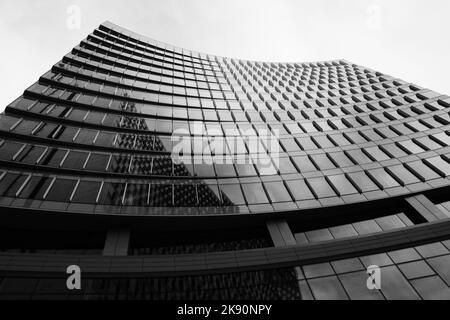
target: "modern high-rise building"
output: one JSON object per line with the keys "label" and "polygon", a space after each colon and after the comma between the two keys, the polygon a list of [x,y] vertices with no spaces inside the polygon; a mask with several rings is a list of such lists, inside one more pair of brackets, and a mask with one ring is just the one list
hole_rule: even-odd
{"label": "modern high-rise building", "polygon": [[[277,299],[450,299],[450,97],[343,60],[308,63],[270,63],[239,60],[198,53],[161,43],[106,22],[93,32],[9,106],[0,117],[0,299]],[[81,290],[69,290],[66,279],[72,275],[81,275]],[[69,266],[78,266],[80,273],[66,273]]]}

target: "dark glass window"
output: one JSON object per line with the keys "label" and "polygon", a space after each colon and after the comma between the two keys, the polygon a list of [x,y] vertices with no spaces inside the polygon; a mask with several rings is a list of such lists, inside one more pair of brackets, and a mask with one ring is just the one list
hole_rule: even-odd
{"label": "dark glass window", "polygon": [[45,199],[49,201],[68,202],[77,183],[77,181],[75,180],[63,179],[60,178],[56,179],[48,193]]}
{"label": "dark glass window", "polygon": [[173,188],[172,184],[152,184],[151,186],[150,195],[150,199],[149,203],[151,206],[158,207],[169,207],[173,206]]}
{"label": "dark glass window", "polygon": [[124,183],[104,183],[101,192],[99,199],[99,204],[102,205],[121,205],[124,193],[125,185]]}
{"label": "dark glass window", "polygon": [[216,184],[208,184],[210,185],[204,184],[200,184],[198,185],[197,186],[198,196],[199,206],[204,207],[212,207],[221,206],[222,204],[218,187]]}
{"label": "dark glass window", "polygon": [[102,146],[111,147],[114,141],[116,134],[107,132],[100,132],[95,141],[95,145]]}
{"label": "dark glass window", "polygon": [[125,205],[132,206],[146,206],[148,202],[149,194],[149,185],[147,184],[135,184],[129,183],[128,185],[127,183],[126,191],[123,204]]}
{"label": "dark glass window", "polygon": [[43,153],[45,149],[44,147],[38,147],[30,145],[27,145],[24,150],[20,153],[16,159],[16,161],[21,162],[27,164],[36,164],[38,159],[40,158]]}
{"label": "dark glass window", "polygon": [[68,127],[62,126],[55,134],[53,138],[56,139],[68,142],[72,142],[79,129],[80,128]]}
{"label": "dark glass window", "polygon": [[0,182],[0,195],[7,197],[15,197],[20,188],[26,180],[27,176],[25,175],[20,174],[16,173],[7,173]]}
{"label": "dark glass window", "polygon": [[153,175],[168,176],[172,176],[173,165],[172,160],[170,157],[166,157],[160,156],[162,157],[154,157],[153,162],[152,173]]}
{"label": "dark glass window", "polygon": [[77,136],[75,140],[75,143],[84,144],[92,144],[98,132],[98,131],[83,129],[82,129]]}
{"label": "dark glass window", "polygon": [[[30,135],[32,131],[36,126],[38,123],[33,121],[29,121],[23,120],[25,121],[21,121],[19,125],[15,127],[14,132],[14,133],[26,135]],[[2,127],[3,128],[7,128],[6,126]],[[52,126],[53,128],[57,126]]]}
{"label": "dark glass window", "polygon": [[185,184],[175,184],[174,187],[174,205],[177,207],[194,207],[198,205],[197,196],[197,190],[196,185],[195,185],[187,183]]}
{"label": "dark glass window", "polygon": [[[34,135],[43,138],[51,138],[52,135],[55,131],[57,127],[56,125],[50,124],[41,124],[38,129],[34,131]],[[30,132],[31,134],[31,131]]]}
{"label": "dark glass window", "polygon": [[62,165],[63,168],[71,169],[80,170],[82,169],[86,161],[89,154],[87,152],[83,152],[71,151],[68,155],[64,161]]}
{"label": "dark glass window", "polygon": [[153,151],[154,149],[154,142],[155,140],[153,136],[147,135],[138,135],[136,139],[135,148],[136,149],[140,150]]}
{"label": "dark glass window", "polygon": [[6,141],[1,145],[0,150],[0,159],[8,161],[11,161],[14,156],[24,145],[24,144],[14,142]]}
{"label": "dark glass window", "polygon": [[124,154],[119,154],[117,155],[113,155],[109,166],[108,171],[114,173],[119,173],[124,174],[129,172],[131,157],[131,156]]}
{"label": "dark glass window", "polygon": [[21,192],[19,196],[20,198],[29,199],[34,199],[38,200],[42,199],[52,180],[50,177],[33,176],[24,187]]}
{"label": "dark glass window", "polygon": [[61,163],[68,151],[68,150],[63,149],[51,148],[47,150],[47,151],[41,160],[39,164],[44,166],[59,167]]}
{"label": "dark glass window", "polygon": [[96,204],[97,197],[100,189],[101,183],[102,182],[86,181],[80,181],[77,188],[73,198],[72,202],[76,203],[91,204]]}
{"label": "dark glass window", "polygon": [[95,171],[104,172],[106,169],[110,156],[109,154],[94,153],[90,153],[89,159],[85,167],[86,170],[91,171]]}

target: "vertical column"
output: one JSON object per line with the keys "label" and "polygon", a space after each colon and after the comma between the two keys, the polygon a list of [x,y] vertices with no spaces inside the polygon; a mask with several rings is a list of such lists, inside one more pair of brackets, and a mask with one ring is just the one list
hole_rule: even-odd
{"label": "vertical column", "polygon": [[109,229],[106,238],[103,253],[104,256],[126,256],[128,255],[130,236],[130,230],[125,228],[116,228],[112,229]]}
{"label": "vertical column", "polygon": [[267,222],[267,227],[271,236],[273,242],[276,247],[280,247],[284,246],[295,245],[296,241],[294,236],[288,224],[285,220],[275,220]]}
{"label": "vertical column", "polygon": [[[272,240],[276,248],[277,247],[281,247],[293,245],[297,244],[295,237],[292,232],[286,220],[275,220],[269,221],[266,224]],[[302,290],[299,282],[303,277],[303,273],[300,267],[296,267],[294,268],[296,275],[296,280],[299,285],[299,291],[301,296],[303,296]]]}
{"label": "vertical column", "polygon": [[405,200],[410,209],[412,209],[414,213],[420,217],[427,222],[431,222],[439,220],[448,218],[446,214],[444,213],[428,199],[425,195],[421,194],[413,197],[406,198]]}

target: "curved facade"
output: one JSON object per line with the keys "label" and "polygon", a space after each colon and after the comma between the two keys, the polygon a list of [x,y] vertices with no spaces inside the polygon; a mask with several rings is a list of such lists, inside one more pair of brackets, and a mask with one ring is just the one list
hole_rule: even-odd
{"label": "curved facade", "polygon": [[[237,60],[198,53],[157,42],[106,22],[93,32],[9,106],[0,117],[0,298],[172,299],[450,299],[450,135],[450,97],[343,60],[311,63],[271,63]],[[66,267],[77,264],[82,272],[82,291],[66,289]],[[382,290],[367,289],[367,268],[373,265],[381,267]]]}

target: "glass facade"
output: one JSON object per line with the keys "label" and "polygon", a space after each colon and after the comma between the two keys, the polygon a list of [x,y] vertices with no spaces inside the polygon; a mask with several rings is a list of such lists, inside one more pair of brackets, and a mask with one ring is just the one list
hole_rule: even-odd
{"label": "glass facade", "polygon": [[[422,299],[449,298],[447,254],[447,242],[426,246],[450,238],[450,234],[422,236],[430,225],[446,224],[450,218],[450,97],[343,60],[308,63],[273,63],[238,60],[209,55],[170,46],[105,22],[30,87],[0,115],[0,208],[2,212],[0,227],[5,229],[0,245],[0,299],[16,294],[25,298],[40,297],[41,287],[53,297],[68,296],[47,278],[45,267],[34,279],[8,274],[13,271],[1,263],[16,255],[20,258],[39,255],[80,257],[128,256],[129,263],[147,257],[200,259],[201,254],[217,254],[206,268],[219,269],[207,279],[194,273],[177,278],[170,274],[156,279],[149,270],[138,277],[91,279],[81,298],[143,298],[166,299],[207,297],[241,299]],[[346,253],[348,259],[316,257],[322,263],[311,265],[291,259],[288,267],[260,268],[245,260],[219,266],[228,254],[261,255],[265,250],[292,246],[300,248],[366,237],[377,239],[400,237],[403,233],[411,233],[411,243],[405,240],[394,247],[388,241],[373,241],[373,247]],[[366,291],[367,269],[372,251],[383,254],[372,259],[381,267],[387,286],[380,291]],[[113,237],[117,228],[126,230],[124,237]],[[123,249],[108,251],[111,246]]]}

